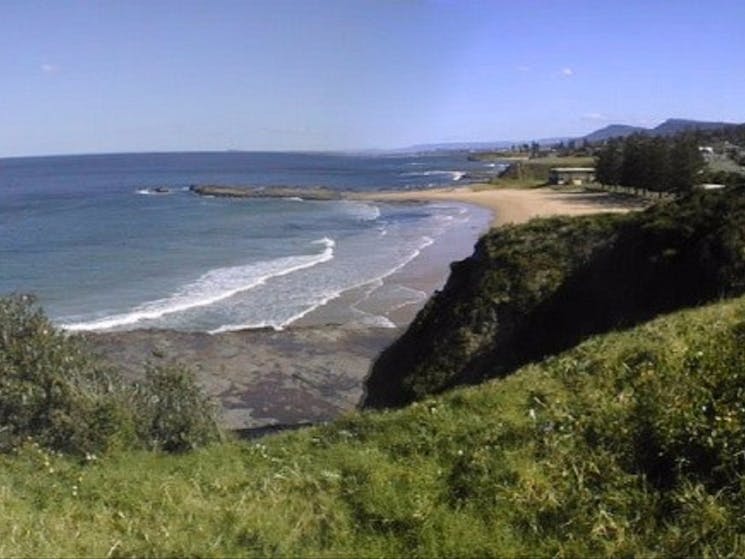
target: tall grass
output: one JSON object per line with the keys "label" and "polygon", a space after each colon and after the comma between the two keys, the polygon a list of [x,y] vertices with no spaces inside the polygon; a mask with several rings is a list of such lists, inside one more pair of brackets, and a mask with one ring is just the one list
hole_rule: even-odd
{"label": "tall grass", "polygon": [[328,425],[266,438],[256,442],[225,442],[181,455],[142,451],[114,451],[104,456],[64,457],[28,441],[0,460],[0,556],[140,556],[461,557],[588,556],[743,556],[745,499],[741,482],[745,449],[745,298],[659,318],[631,330],[594,338],[565,353],[522,369],[508,378],[426,399],[398,411],[354,413]]}

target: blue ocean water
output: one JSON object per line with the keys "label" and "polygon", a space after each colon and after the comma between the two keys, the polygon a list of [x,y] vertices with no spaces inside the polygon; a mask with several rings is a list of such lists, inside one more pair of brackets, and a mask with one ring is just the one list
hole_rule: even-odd
{"label": "blue ocean water", "polygon": [[[256,327],[283,328],[344,293],[369,286],[368,296],[382,285],[381,280],[415,260],[422,250],[443,240],[451,230],[475,219],[485,220],[484,212],[467,206],[446,203],[409,205],[345,201],[323,202],[294,199],[216,199],[200,197],[187,190],[191,184],[314,187],[359,191],[453,185],[468,171],[483,170],[483,165],[456,155],[404,156],[228,152],[206,153],[127,154],[0,159],[0,294],[15,292],[34,293],[55,323],[72,330],[155,328],[214,331]],[[401,289],[399,294],[378,298],[393,308],[413,295]],[[167,194],[154,193],[157,187],[167,188]]]}

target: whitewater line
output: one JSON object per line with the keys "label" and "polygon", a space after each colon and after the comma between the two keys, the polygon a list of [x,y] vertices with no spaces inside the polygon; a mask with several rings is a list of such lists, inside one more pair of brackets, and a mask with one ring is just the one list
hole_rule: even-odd
{"label": "whitewater line", "polygon": [[[335,240],[325,237],[311,243],[325,245],[324,251],[317,255],[289,256],[265,262],[260,262],[238,267],[220,268],[208,272],[170,297],[144,303],[133,308],[132,311],[95,320],[61,325],[63,329],[70,331],[80,331],[103,330],[135,324],[140,321],[157,319],[167,315],[213,304],[264,284],[270,279],[283,276],[327,262],[334,258]],[[247,275],[258,270],[264,273],[244,284]],[[223,289],[211,294],[207,293],[216,284]]]}

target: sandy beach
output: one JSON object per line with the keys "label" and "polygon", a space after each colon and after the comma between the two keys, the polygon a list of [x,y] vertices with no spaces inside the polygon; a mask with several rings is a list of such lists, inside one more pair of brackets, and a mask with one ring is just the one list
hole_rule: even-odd
{"label": "sandy beach", "polygon": [[649,203],[641,199],[628,198],[605,192],[563,191],[547,187],[528,189],[499,189],[483,185],[474,185],[465,187],[457,188],[422,190],[405,192],[384,192],[361,196],[361,198],[370,200],[407,202],[438,201],[457,201],[481,206],[493,212],[492,226],[521,223],[533,218],[555,215],[579,215],[602,212],[624,212],[646,207]]}
{"label": "sandy beach", "polygon": [[[313,312],[284,331],[251,330],[218,334],[187,333],[164,330],[140,330],[86,335],[89,345],[106,360],[120,367],[130,379],[140,377],[147,363],[185,362],[194,370],[203,389],[221,404],[224,426],[233,429],[265,429],[270,427],[327,421],[356,408],[363,395],[364,381],[376,356],[401,334],[431,293],[443,286],[449,272],[448,263],[469,256],[475,239],[488,228],[489,216],[485,211],[479,230],[464,230],[447,242],[423,251],[418,258],[386,280],[405,285],[422,293],[421,299],[387,317],[395,328],[335,323],[335,305],[346,305],[358,295],[353,290]],[[577,215],[600,212],[623,212],[644,207],[647,203],[606,193],[562,192],[548,188],[488,190],[475,186],[453,189],[377,193],[354,197],[372,201],[411,203],[446,201],[477,205],[490,211],[492,226],[524,222],[534,217],[554,215]]]}

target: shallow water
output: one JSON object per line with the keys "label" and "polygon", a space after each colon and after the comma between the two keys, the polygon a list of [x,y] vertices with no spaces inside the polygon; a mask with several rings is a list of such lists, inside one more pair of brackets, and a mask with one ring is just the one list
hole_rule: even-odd
{"label": "shallow water", "polygon": [[388,326],[387,312],[427,296],[411,286],[383,281],[417,260],[422,251],[439,254],[432,248],[452,237],[454,231],[484,226],[488,213],[459,203],[403,205],[345,201],[320,202],[297,199],[223,199],[198,197],[187,190],[190,184],[325,186],[341,190],[374,190],[380,188],[415,188],[456,184],[463,172],[484,166],[461,157],[385,157],[303,154],[214,153],[210,154],[159,154],[0,159],[0,293],[34,292],[54,322],[73,330],[100,330],[154,327],[213,332],[258,327],[283,328],[354,289],[362,294],[334,317],[337,322],[353,321]]}

